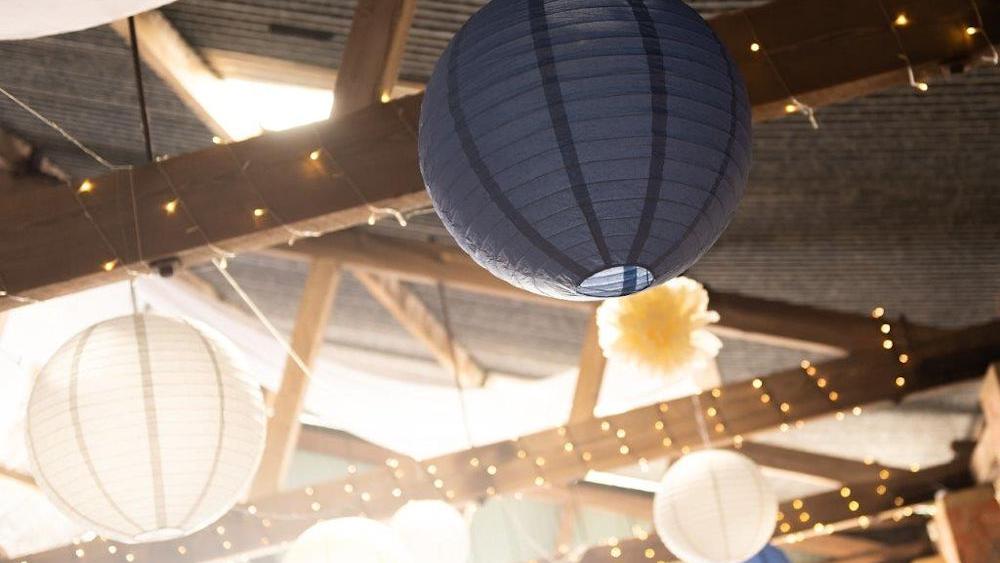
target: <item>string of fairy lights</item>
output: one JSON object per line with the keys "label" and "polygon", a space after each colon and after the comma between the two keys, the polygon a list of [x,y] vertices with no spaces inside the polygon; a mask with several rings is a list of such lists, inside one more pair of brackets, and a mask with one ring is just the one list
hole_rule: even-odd
{"label": "string of fairy lights", "polygon": [[[111,255],[99,265],[101,270],[111,271],[124,266],[132,276],[147,273],[131,270],[88,207],[86,200],[103,188],[118,189],[119,171],[125,171],[130,185],[134,187],[133,168],[111,163],[81,143],[60,127],[5,90],[0,92],[53,128],[96,161],[113,172],[116,186],[105,186],[87,178],[75,188],[70,187],[83,215],[91,223]],[[368,223],[373,224],[381,217],[392,217],[401,226],[407,226],[408,215],[395,208],[376,206],[369,202],[355,181],[349,177],[313,129],[317,139],[316,148],[301,156],[303,161],[313,163],[333,182],[342,179],[369,211]],[[236,163],[244,185],[258,203],[250,209],[251,218],[257,226],[273,220],[290,235],[289,245],[299,239],[320,236],[319,232],[295,229],[266,201],[249,172],[252,161],[242,161],[230,146],[225,150]],[[172,196],[161,203],[162,212],[170,217],[183,212],[191,226],[217,256],[216,265],[225,272],[225,260],[236,255],[216,245],[210,238],[186,202],[166,169],[167,159],[151,163],[163,178]],[[317,521],[344,515],[346,510],[323,508],[311,486],[302,490],[308,510],[297,513],[268,513],[251,504],[237,506],[234,510],[256,518],[265,531],[276,520],[302,520]],[[901,369],[891,382],[902,391],[908,383],[906,369],[911,357],[904,340],[885,317],[885,309],[877,306],[870,315],[877,321],[882,350],[893,354]],[[729,428],[720,401],[724,389],[717,387],[710,390],[707,408],[696,400],[694,407],[700,425],[708,421],[718,440],[728,440],[738,449],[745,439],[739,434],[728,435]],[[805,425],[804,419],[796,417],[794,405],[780,397],[780,391],[769,387],[764,379],[756,378],[750,382],[762,405],[776,410],[781,421],[777,427],[782,433]],[[787,113],[800,112],[818,129],[814,109],[796,98],[792,93],[767,49],[758,37],[748,16],[753,40],[748,49],[763,56],[788,95]],[[910,18],[903,12],[891,15],[880,0],[880,5],[899,48],[899,56],[906,66],[911,87],[922,92],[928,91],[928,84],[917,80],[899,30],[911,24]],[[544,456],[530,454],[521,437],[511,441],[517,458],[532,467],[532,484],[536,487],[552,486],[553,480],[546,477],[547,460]],[[665,419],[671,405],[665,402],[653,406],[657,418],[653,424],[663,448],[685,454],[691,452],[692,444],[678,444]],[[802,372],[831,405],[840,406],[840,391],[808,359],[800,363]],[[356,512],[363,515],[367,504],[373,501],[373,492],[362,489],[354,478],[358,473],[357,465],[348,465],[343,491],[357,499]],[[588,469],[595,456],[573,439],[570,427],[564,426],[554,430],[562,440],[563,454],[575,456]],[[895,496],[892,503],[899,509],[876,515],[860,515],[850,527],[866,528],[886,514],[894,519],[912,516],[914,511],[902,496]],[[455,501],[457,492],[448,486],[441,470],[434,463],[418,463],[443,501]],[[804,524],[814,519],[802,499],[794,499],[791,504],[794,514],[779,513],[777,527],[784,534],[792,531],[791,519]],[[627,428],[613,426],[607,419],[598,423],[601,433],[614,435],[619,457],[634,457]],[[468,468],[485,473],[490,483],[484,490],[486,498],[498,495],[496,477],[500,468],[473,455],[468,460]],[[396,482],[387,495],[397,499],[405,497],[404,484],[405,471],[397,458],[387,458],[384,463]],[[877,470],[874,491],[879,497],[892,494],[890,486],[891,471],[869,458],[864,462]],[[978,20],[963,30],[970,38],[982,34],[992,51],[994,64],[1000,64],[996,50],[986,33],[975,0],[971,0]],[[863,512],[864,508],[856,498],[856,491],[845,485],[838,491],[850,512]],[[5,280],[0,273],[0,297],[30,304],[34,299],[10,293]],[[844,528],[845,524],[814,522],[813,533],[833,533]],[[860,417],[863,407],[856,405],[835,411],[835,420],[845,420],[847,413]],[[224,550],[233,548],[222,524],[214,528]],[[618,538],[609,538],[606,543],[613,557],[621,556]],[[788,535],[787,542],[801,541],[809,535],[805,532]],[[114,555],[123,549],[109,542],[107,552]],[[649,534],[638,526],[633,535],[641,539]],[[189,549],[183,544],[176,547],[178,555],[185,555]],[[74,553],[79,558],[85,557],[85,549],[77,547]],[[123,553],[125,561],[135,561],[134,553]],[[74,542],[78,545],[94,539],[86,536]],[[656,552],[649,547],[645,555],[652,560]],[[303,371],[311,380],[317,380],[306,367]],[[267,535],[261,535],[261,544],[269,545]],[[639,457],[640,466],[649,462],[645,457]],[[714,441],[703,437],[707,448]],[[910,471],[920,471],[919,465],[912,465]]]}

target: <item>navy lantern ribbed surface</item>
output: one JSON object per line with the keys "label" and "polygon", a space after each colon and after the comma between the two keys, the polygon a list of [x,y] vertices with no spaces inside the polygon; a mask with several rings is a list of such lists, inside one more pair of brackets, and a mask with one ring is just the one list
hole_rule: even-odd
{"label": "navy lantern ribbed surface", "polygon": [[712,246],[727,225],[744,191],[750,166],[750,109],[743,81],[725,49],[702,18],[680,0],[493,0],[466,23],[441,57],[425,93],[419,135],[420,166],[436,211],[461,247],[493,274],[523,289],[562,299],[592,299],[625,296],[683,273]]}

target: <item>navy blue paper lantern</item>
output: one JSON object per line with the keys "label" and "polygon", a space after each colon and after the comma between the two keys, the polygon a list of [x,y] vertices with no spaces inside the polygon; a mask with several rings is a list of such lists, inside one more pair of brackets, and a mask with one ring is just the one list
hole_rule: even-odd
{"label": "navy blue paper lantern", "polygon": [[752,558],[744,563],[790,563],[789,558],[780,550],[774,546],[768,545],[762,551]]}
{"label": "navy blue paper lantern", "polygon": [[746,185],[750,164],[750,110],[744,83],[726,50],[700,15],[679,0],[493,0],[464,24],[439,61],[425,93],[419,136],[421,169],[436,210],[461,247],[496,276],[524,289],[562,299],[594,299],[627,295],[683,273],[713,245],[731,219]]}

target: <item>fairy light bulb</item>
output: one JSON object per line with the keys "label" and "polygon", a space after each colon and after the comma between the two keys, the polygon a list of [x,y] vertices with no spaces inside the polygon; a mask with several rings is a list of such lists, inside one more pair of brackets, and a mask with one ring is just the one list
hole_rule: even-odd
{"label": "fairy light bulb", "polygon": [[383,91],[380,97],[381,104],[382,103],[387,103],[392,100],[391,99],[391,94],[387,91]]}
{"label": "fairy light bulb", "polygon": [[103,263],[102,266],[103,270],[109,272],[115,269],[119,260],[115,259]]}
{"label": "fairy light bulb", "polygon": [[784,106],[784,111],[788,114],[794,113],[797,111],[797,107],[793,104],[789,103]]}
{"label": "fairy light bulb", "polygon": [[750,51],[755,53],[760,51],[760,47],[759,43],[753,41],[750,45]]}
{"label": "fairy light bulb", "polygon": [[266,213],[266,210],[262,208],[255,208],[252,213],[254,217],[259,218],[263,217]]}
{"label": "fairy light bulb", "polygon": [[166,202],[163,207],[165,211],[168,215],[173,215],[176,211],[179,203],[177,199]]}
{"label": "fairy light bulb", "polygon": [[898,27],[904,27],[909,25],[910,21],[905,13],[899,13],[894,20],[893,24]]}
{"label": "fairy light bulb", "polygon": [[924,92],[928,91],[929,89],[929,85],[925,82],[917,82],[916,81],[915,86],[919,91]]}
{"label": "fairy light bulb", "polygon": [[319,150],[315,150],[310,153],[309,158],[314,161],[316,161],[319,159],[321,154]]}
{"label": "fairy light bulb", "polygon": [[965,28],[965,30],[966,35],[973,36],[978,32],[978,28],[971,26],[969,26]]}
{"label": "fairy light bulb", "polygon": [[94,188],[94,184],[89,179],[85,179],[80,185],[77,191],[82,194],[88,193],[92,192]]}

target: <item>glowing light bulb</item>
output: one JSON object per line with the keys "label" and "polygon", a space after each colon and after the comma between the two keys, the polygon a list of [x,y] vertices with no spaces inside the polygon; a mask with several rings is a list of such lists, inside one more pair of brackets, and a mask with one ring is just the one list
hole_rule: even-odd
{"label": "glowing light bulb", "polygon": [[391,97],[390,93],[386,91],[382,93],[380,99],[382,103],[387,103],[391,101]]}
{"label": "glowing light bulb", "polygon": [[979,30],[975,27],[969,26],[970,27],[966,27],[965,32],[968,36],[972,36],[976,34]]}
{"label": "glowing light bulb", "polygon": [[321,154],[319,150],[315,150],[310,153],[309,158],[314,161],[318,160],[320,158]]}
{"label": "glowing light bulb", "polygon": [[109,272],[115,269],[117,265],[118,261],[116,258],[115,260],[111,260],[106,262],[102,264],[102,268],[106,271]]}
{"label": "glowing light bulb", "polygon": [[918,82],[914,85],[919,91],[924,92],[928,91],[929,87],[929,85],[925,82]]}
{"label": "glowing light bulb", "polygon": [[93,191],[94,185],[89,179],[85,179],[81,184],[78,189],[78,193],[84,194],[85,193],[89,193]]}
{"label": "glowing light bulb", "polygon": [[173,199],[175,200],[168,201],[163,207],[166,213],[172,216],[176,211],[179,203],[177,199]]}
{"label": "glowing light bulb", "polygon": [[758,42],[753,42],[750,44],[750,48],[751,52],[757,52],[760,50],[760,46]]}
{"label": "glowing light bulb", "polygon": [[872,312],[872,317],[876,319],[883,317],[885,313],[885,309],[884,308],[879,306],[879,307],[874,308]]}
{"label": "glowing light bulb", "polygon": [[253,211],[253,216],[258,218],[262,217],[266,214],[266,210],[262,208],[255,208]]}
{"label": "glowing light bulb", "polygon": [[905,386],[906,381],[904,377],[900,376],[895,379],[895,383],[897,387],[901,387]]}
{"label": "glowing light bulb", "polygon": [[784,106],[784,111],[789,114],[794,113],[797,111],[797,107],[793,104],[789,103]]}
{"label": "glowing light bulb", "polygon": [[907,26],[910,22],[908,18],[905,13],[899,13],[895,19],[894,18],[893,24],[898,27],[903,27]]}

